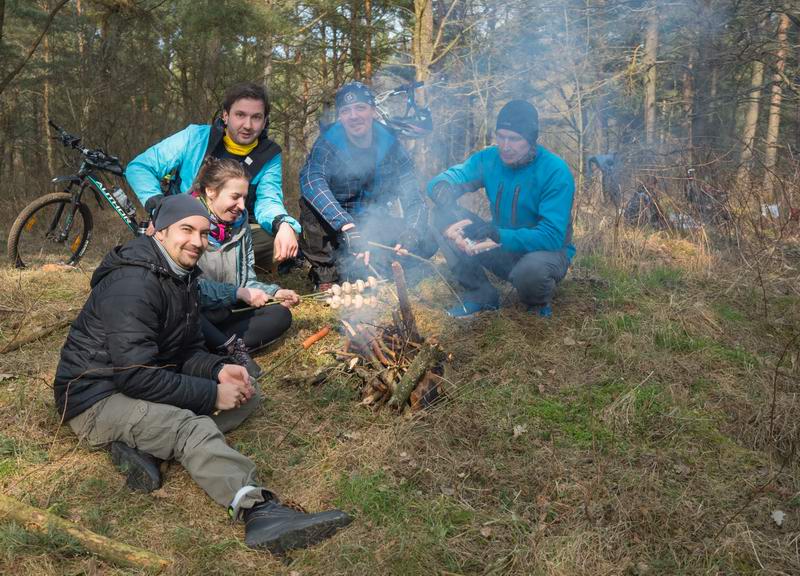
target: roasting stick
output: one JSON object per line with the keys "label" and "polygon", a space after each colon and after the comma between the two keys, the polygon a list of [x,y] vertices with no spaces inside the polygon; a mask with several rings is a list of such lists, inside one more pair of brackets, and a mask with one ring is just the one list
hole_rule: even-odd
{"label": "roasting stick", "polygon": [[[322,291],[299,296],[301,301],[306,301],[310,300],[315,301],[324,301],[325,298],[334,294],[330,290],[326,291]],[[257,309],[257,307],[251,306],[238,308],[232,310],[232,313],[239,313]],[[282,304],[283,300],[274,299],[268,302],[261,307],[272,306]],[[376,279],[376,283],[378,286],[389,281],[385,279]]]}
{"label": "roasting stick", "polygon": [[256,382],[260,381],[265,377],[273,372],[278,367],[282,366],[302,352],[308,349],[331,332],[331,325],[325,325],[324,327],[314,334],[307,338],[302,342],[301,346],[277,362],[271,365],[263,371],[262,375],[257,378]]}
{"label": "roasting stick", "polygon": [[[402,256],[414,259],[425,263],[431,267],[437,274],[451,292],[454,295],[465,312],[467,312],[467,310],[462,299],[447,281],[443,275],[438,269],[433,262],[429,260],[406,251]],[[394,252],[398,252],[393,247],[368,240],[367,244],[371,246]]]}

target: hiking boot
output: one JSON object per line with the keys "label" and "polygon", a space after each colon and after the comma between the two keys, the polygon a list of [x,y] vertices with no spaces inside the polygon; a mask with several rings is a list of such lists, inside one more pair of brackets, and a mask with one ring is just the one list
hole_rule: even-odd
{"label": "hiking boot", "polygon": [[537,315],[542,318],[552,318],[553,313],[552,306],[548,304],[543,305],[533,305],[528,307],[528,311]]}
{"label": "hiking boot", "polygon": [[460,304],[449,309],[445,312],[450,316],[456,318],[467,318],[472,316],[479,312],[497,310],[499,306],[498,302],[484,303],[480,303],[472,301],[464,301],[463,306]]}
{"label": "hiking boot", "polygon": [[252,378],[258,378],[262,373],[262,369],[252,358],[248,353],[248,349],[243,339],[233,335],[225,343],[220,346],[218,350],[221,354],[230,358],[232,362],[245,367]]}
{"label": "hiking boot", "polygon": [[347,526],[353,519],[341,510],[333,510],[312,514],[305,513],[281,504],[277,499],[271,499],[244,511],[243,515],[245,523],[245,543],[250,548],[264,548],[274,554],[281,554],[289,550],[308,547],[330,537],[340,528]]}
{"label": "hiking boot", "polygon": [[111,445],[111,459],[118,470],[126,476],[126,484],[133,491],[148,493],[161,488],[162,480],[159,466],[161,461],[153,456],[128,446],[124,442],[114,441]]}

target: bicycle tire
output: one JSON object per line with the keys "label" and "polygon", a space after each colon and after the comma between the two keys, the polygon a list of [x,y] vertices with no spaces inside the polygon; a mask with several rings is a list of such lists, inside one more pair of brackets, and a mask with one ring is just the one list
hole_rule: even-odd
{"label": "bicycle tire", "polygon": [[[92,237],[93,220],[90,209],[83,203],[78,204],[64,242],[58,242],[49,237],[49,226],[32,232],[34,226],[40,221],[45,222],[53,220],[40,213],[41,218],[34,218],[38,212],[52,207],[59,216],[59,225],[64,214],[71,212],[72,206],[72,195],[65,192],[56,192],[39,197],[24,208],[17,217],[10,230],[7,243],[7,252],[9,259],[16,268],[25,268],[30,265],[50,263],[58,263],[72,266],[77,264],[85,252]],[[80,236],[75,236],[70,242],[70,234],[75,230],[79,215],[81,220]],[[29,252],[34,255],[38,252],[39,258],[27,256]]]}

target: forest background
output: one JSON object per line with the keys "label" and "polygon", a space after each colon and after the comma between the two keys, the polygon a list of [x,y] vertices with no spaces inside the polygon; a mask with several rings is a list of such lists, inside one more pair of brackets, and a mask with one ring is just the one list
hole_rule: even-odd
{"label": "forest background", "polygon": [[[328,307],[312,303],[298,307],[287,339],[255,358],[264,366],[281,365],[267,385],[263,409],[227,439],[256,463],[269,486],[317,511],[335,505],[355,515],[355,523],[332,540],[281,560],[243,547],[241,526],[232,524],[178,465],[168,467],[164,488],[151,496],[130,493],[105,452],[90,450],[61,425],[53,407],[52,380],[69,321],[84,303],[98,251],[74,269],[0,271],[0,414],[0,492],[117,540],[148,549],[170,560],[169,574],[517,574],[521,575],[800,574],[800,233],[800,8],[796,0],[450,0],[362,1],[192,0],[0,0],[0,236],[25,204],[49,190],[47,180],[74,167],[76,159],[48,137],[47,118],[127,161],[189,122],[209,123],[227,86],[243,79],[266,83],[272,99],[270,134],[283,148],[285,206],[296,215],[298,173],[323,120],[330,120],[336,87],[353,78],[373,84],[377,93],[414,79],[427,83],[417,96],[432,108],[435,128],[430,136],[410,143],[423,180],[492,142],[495,114],[509,98],[527,98],[541,111],[541,142],[569,162],[577,182],[575,217],[578,255],[556,295],[554,317],[548,322],[528,314],[506,287],[501,310],[458,325],[442,313],[454,300],[438,277],[424,280],[413,294],[420,329],[452,354],[454,373],[445,403],[407,418],[362,407],[357,379],[341,370],[320,384],[313,376],[332,365],[340,341],[333,335],[302,356],[292,356],[296,343],[337,318]],[[32,574],[139,574],[99,558],[57,533],[39,536],[4,517],[0,525],[0,573]],[[108,209],[92,241],[104,250],[129,234]],[[614,152],[616,168],[601,178],[588,159]],[[279,282],[308,293],[310,284],[297,272]],[[49,334],[16,348],[39,329]],[[388,103],[402,113],[403,100]]]}

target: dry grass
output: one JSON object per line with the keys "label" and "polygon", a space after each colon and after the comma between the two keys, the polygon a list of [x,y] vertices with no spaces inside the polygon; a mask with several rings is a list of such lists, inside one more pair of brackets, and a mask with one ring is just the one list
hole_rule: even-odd
{"label": "dry grass", "polygon": [[[453,356],[454,373],[447,401],[411,419],[359,408],[353,382],[340,372],[315,387],[303,379],[333,359],[326,353],[339,343],[331,336],[268,381],[264,407],[228,440],[257,462],[266,485],[317,510],[337,504],[357,516],[353,525],[332,540],[281,561],[242,546],[242,527],[231,524],[179,466],[170,466],[164,488],[152,496],[130,494],[104,452],[89,451],[66,430],[58,430],[50,385],[65,331],[0,358],[0,373],[13,375],[0,381],[0,485],[3,491],[123,541],[149,548],[174,560],[173,574],[539,574],[543,575],[682,574],[800,574],[800,484],[796,453],[799,419],[797,342],[789,345],[800,320],[800,297],[781,289],[797,277],[768,283],[768,317],[760,312],[761,287],[700,241],[623,230],[616,240],[584,231],[581,254],[558,294],[555,319],[546,322],[525,312],[506,289],[503,309],[463,323],[448,322],[440,310],[453,298],[439,281],[425,280],[417,292],[417,319],[424,334],[436,334]],[[0,270],[7,291],[0,304],[23,313],[0,313],[0,345],[34,325],[47,323],[83,303],[89,280],[82,271],[47,273]],[[19,574],[131,573],[85,556],[66,541],[33,539],[12,525],[0,525],[0,572]],[[335,318],[317,303],[300,307],[288,338],[257,358],[264,367],[291,353],[301,339]],[[787,513],[782,527],[770,518],[774,509]],[[289,278],[292,287],[308,290],[301,278]]]}

